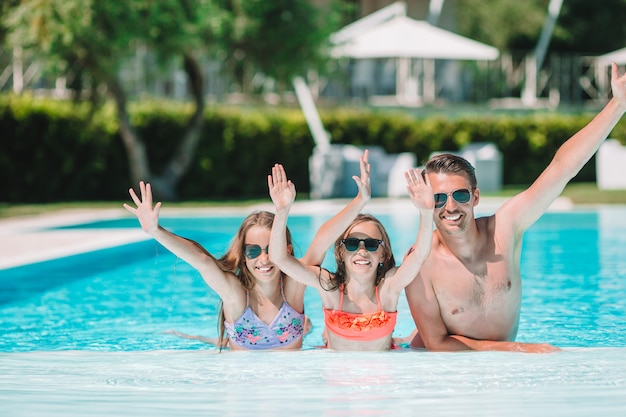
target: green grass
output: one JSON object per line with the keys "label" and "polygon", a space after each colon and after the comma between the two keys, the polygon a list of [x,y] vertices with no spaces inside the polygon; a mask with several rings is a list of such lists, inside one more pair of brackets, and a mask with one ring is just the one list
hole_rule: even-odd
{"label": "green grass", "polygon": [[[565,189],[561,195],[570,199],[574,204],[581,205],[606,204],[626,204],[626,190],[599,190],[596,183],[570,183]],[[506,197],[511,197],[524,190],[526,186],[505,186],[499,193],[488,193],[487,196]]]}
{"label": "green grass", "polygon": [[[79,209],[115,209],[122,208],[122,201],[117,202],[66,202],[39,204],[16,204],[0,203],[0,218],[5,218],[45,214],[64,210]],[[209,207],[238,207],[261,203],[270,201],[269,200],[205,201],[173,202],[167,202],[167,208],[186,208]]]}
{"label": "green grass", "polygon": [[582,184],[574,183],[567,187],[563,194],[565,196],[571,199],[576,204],[626,204],[626,190],[606,190],[602,191],[598,189],[595,183],[589,184]]}
{"label": "green grass", "polygon": [[[7,218],[20,216],[35,215],[70,209],[106,209],[121,208],[122,202],[66,202],[62,203],[36,204],[16,204],[0,203],[0,218]],[[626,190],[612,190],[608,191],[598,190],[596,183],[572,183],[567,186],[562,195],[571,199],[574,204],[582,205],[605,204],[626,204]],[[247,200],[213,201],[167,202],[167,208],[218,207],[238,207],[269,202],[269,198],[265,200]],[[511,197],[522,191],[525,186],[506,186],[498,193],[485,193],[486,196],[503,197]],[[301,195],[298,200],[303,201],[309,197]]]}

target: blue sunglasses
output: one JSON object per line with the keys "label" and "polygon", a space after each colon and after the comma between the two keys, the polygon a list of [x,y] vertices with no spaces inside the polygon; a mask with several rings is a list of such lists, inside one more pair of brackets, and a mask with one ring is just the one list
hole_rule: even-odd
{"label": "blue sunglasses", "polygon": [[268,250],[269,246],[266,246],[263,250],[259,245],[253,244],[244,244],[244,248],[243,246],[245,256],[249,259],[254,259],[260,256],[262,252],[263,251],[265,251],[267,255],[268,254],[269,254]]}
{"label": "blue sunglasses", "polygon": [[440,208],[444,206],[447,202],[448,196],[452,196],[455,201],[461,204],[464,204],[470,201],[471,195],[470,190],[466,189],[461,189],[448,193],[438,193],[434,194],[435,208]]}

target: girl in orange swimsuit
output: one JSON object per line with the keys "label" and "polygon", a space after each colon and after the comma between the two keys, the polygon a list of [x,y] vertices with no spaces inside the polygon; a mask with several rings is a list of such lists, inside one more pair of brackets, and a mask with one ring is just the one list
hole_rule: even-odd
{"label": "girl in orange swimsuit", "polygon": [[405,173],[409,195],[420,213],[420,224],[413,252],[406,256],[401,266],[396,267],[389,237],[380,221],[371,215],[358,214],[335,244],[334,252],[338,270],[334,273],[317,266],[306,266],[289,254],[284,236],[290,207],[295,199],[295,186],[286,177],[283,166],[275,165],[270,180],[270,194],[276,208],[276,215],[272,230],[269,249],[272,262],[294,279],[318,290],[322,300],[328,340],[327,347],[336,350],[389,350],[392,345],[392,333],[396,322],[397,306],[401,292],[415,278],[431,249],[434,202],[433,192],[427,180],[423,178],[419,170],[413,169]]}

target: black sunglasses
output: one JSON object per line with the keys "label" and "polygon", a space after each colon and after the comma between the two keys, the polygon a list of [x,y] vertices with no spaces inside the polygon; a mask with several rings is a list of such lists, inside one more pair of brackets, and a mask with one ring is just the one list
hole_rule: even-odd
{"label": "black sunglasses", "polygon": [[471,197],[471,192],[467,189],[460,189],[454,191],[450,193],[438,193],[434,194],[435,208],[439,208],[443,207],[446,203],[449,195],[451,195],[454,200],[461,204],[468,203]]}
{"label": "black sunglasses", "polygon": [[253,244],[244,244],[244,248],[243,246],[245,256],[250,259],[254,259],[260,256],[263,250],[268,254],[269,254],[268,250],[269,246],[266,246],[265,249],[261,248],[259,245]]}
{"label": "black sunglasses", "polygon": [[369,252],[375,252],[381,244],[384,248],[384,243],[382,240],[371,238],[362,239],[354,238],[347,238],[341,240],[341,244],[343,244],[346,250],[350,252],[354,252],[354,251],[358,250],[360,243],[363,242],[365,249]]}

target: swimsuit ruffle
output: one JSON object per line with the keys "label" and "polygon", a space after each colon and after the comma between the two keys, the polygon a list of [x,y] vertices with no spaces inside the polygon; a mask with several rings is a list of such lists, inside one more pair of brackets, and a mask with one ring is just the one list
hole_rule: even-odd
{"label": "swimsuit ruffle", "polygon": [[384,311],[382,311],[367,315],[361,315],[355,316],[339,311],[327,315],[326,319],[327,325],[331,325],[344,330],[356,331],[363,332],[371,329],[380,328],[385,326],[393,318]]}

